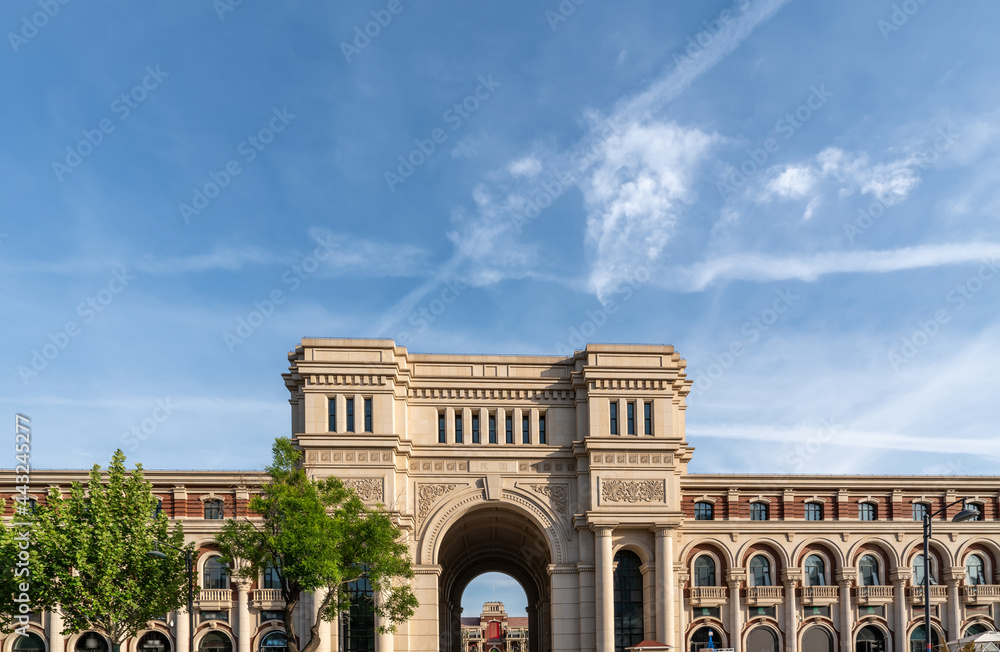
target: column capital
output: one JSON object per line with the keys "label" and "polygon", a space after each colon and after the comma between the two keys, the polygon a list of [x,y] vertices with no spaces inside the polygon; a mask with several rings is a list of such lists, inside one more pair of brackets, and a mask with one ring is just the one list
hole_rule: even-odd
{"label": "column capital", "polygon": [[890,573],[890,581],[894,584],[906,584],[904,583],[912,578],[912,568],[899,568]]}
{"label": "column capital", "polygon": [[649,529],[654,533],[656,538],[664,538],[673,536],[673,532],[679,529],[679,527],[676,523],[672,525],[655,525]]}
{"label": "column capital", "polygon": [[789,567],[781,571],[781,575],[782,579],[785,584],[794,586],[796,582],[801,581],[803,577],[803,569],[800,567]]}
{"label": "column capital", "polygon": [[837,583],[842,586],[849,586],[857,577],[857,568],[844,568],[836,572]]}
{"label": "column capital", "polygon": [[611,525],[590,523],[590,528],[594,533],[595,537],[599,538],[612,536],[615,526]]}
{"label": "column capital", "polygon": [[436,576],[440,576],[442,569],[441,565],[423,564],[413,566],[414,573],[418,575],[423,574],[428,574]]}
{"label": "column capital", "polygon": [[239,589],[240,593],[245,593],[249,590],[252,585],[252,581],[248,579],[242,578],[231,578],[230,581],[232,585]]}
{"label": "column capital", "polygon": [[726,571],[726,578],[727,584],[729,584],[731,588],[739,587],[740,583],[746,580],[747,575],[745,568],[733,568]]}
{"label": "column capital", "polygon": [[944,578],[947,584],[956,583],[965,579],[966,575],[966,570],[964,566],[956,566],[952,567],[944,568]]}

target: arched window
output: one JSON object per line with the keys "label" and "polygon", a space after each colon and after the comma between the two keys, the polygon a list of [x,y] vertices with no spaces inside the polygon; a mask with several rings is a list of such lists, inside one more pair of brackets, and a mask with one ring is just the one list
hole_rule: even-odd
{"label": "arched window", "polygon": [[859,630],[856,640],[856,652],[887,652],[886,641],[883,633],[879,628],[869,625]]}
{"label": "arched window", "polygon": [[986,584],[985,574],[984,570],[985,566],[984,562],[981,556],[977,554],[971,554],[966,559],[966,573],[967,577],[966,581],[968,585],[977,585]]}
{"label": "arched window", "polygon": [[821,556],[813,554],[806,559],[805,566],[805,579],[808,586],[826,586],[826,576],[825,561]]}
{"label": "arched window", "polygon": [[36,633],[28,632],[27,635],[18,635],[15,639],[13,647],[14,652],[45,652],[45,645],[43,640]]}
{"label": "arched window", "polygon": [[714,516],[714,504],[705,501],[695,502],[695,520],[713,520]]}
{"label": "arched window", "polygon": [[156,631],[150,631],[142,636],[139,640],[137,647],[138,652],[170,652],[171,648],[169,640],[162,632]]}
{"label": "arched window", "polygon": [[758,555],[752,558],[749,566],[751,586],[772,586],[770,562],[766,556],[762,555]]}
{"label": "arched window", "polygon": [[879,566],[877,558],[870,554],[866,554],[861,559],[859,565],[859,569],[861,577],[861,586],[874,586],[880,584],[879,571]]}
{"label": "arched window", "polygon": [[[924,582],[924,554],[917,554],[914,558],[912,563],[913,581],[913,586],[922,586]],[[933,556],[930,559],[930,576],[929,580],[931,585],[938,584],[936,575],[935,560]]]}
{"label": "arched window", "polygon": [[859,519],[862,521],[873,521],[877,520],[877,511],[875,503],[859,503]]}
{"label": "arched window", "polygon": [[[910,648],[911,652],[925,652],[926,648],[926,638],[924,626],[921,624],[914,629],[910,636]],[[931,632],[931,640],[933,648],[937,649],[940,644],[940,639],[937,631],[932,625]]]}
{"label": "arched window", "polygon": [[779,652],[777,636],[771,628],[765,627],[758,627],[750,631],[747,640],[747,652]]}
{"label": "arched window", "polygon": [[806,503],[805,508],[805,520],[810,521],[823,521],[822,504],[818,503]]}
{"label": "arched window", "polygon": [[76,652],[107,652],[109,647],[105,638],[96,632],[90,631],[81,635],[77,640],[75,646]]}
{"label": "arched window", "polygon": [[768,505],[764,502],[755,502],[751,504],[751,520],[758,521],[764,521],[768,520]]}
{"label": "arched window", "polygon": [[224,508],[222,500],[213,499],[204,501],[204,519],[214,519],[216,520],[224,518]]}
{"label": "arched window", "polygon": [[203,589],[229,589],[228,573],[228,569],[219,556],[213,556],[206,561],[203,574],[204,576]]}
{"label": "arched window", "polygon": [[834,652],[834,643],[832,635],[825,627],[813,626],[806,630],[802,639],[802,650],[810,652]]}
{"label": "arched window", "polygon": [[641,561],[635,553],[624,549],[614,556],[615,565],[613,578],[614,588],[614,612],[615,652],[624,652],[625,648],[633,646],[644,640],[643,621],[643,579],[639,568]]}
{"label": "arched window", "polygon": [[965,637],[974,636],[984,633],[992,629],[983,624],[979,623],[976,623],[971,625],[966,629],[965,633]]}
{"label": "arched window", "polygon": [[696,587],[702,587],[717,586],[716,573],[716,565],[714,559],[708,555],[701,555],[695,560],[694,567],[694,583]]}
{"label": "arched window", "polygon": [[287,640],[284,632],[279,631],[275,631],[264,637],[260,644],[260,652],[287,652]]}
{"label": "arched window", "polygon": [[343,648],[345,652],[367,652],[375,650],[375,623],[373,599],[373,591],[370,581],[365,577],[349,583],[346,590],[350,603],[349,611],[342,620],[342,634]]}
{"label": "arched window", "polygon": [[914,521],[922,521],[927,512],[928,508],[926,504],[920,503],[914,503],[912,509],[912,515]]}
{"label": "arched window", "polygon": [[709,647],[710,644],[716,648],[722,645],[722,638],[719,632],[711,627],[701,627],[692,635],[691,639],[690,652],[699,652]]}
{"label": "arched window", "polygon": [[219,631],[209,631],[200,641],[198,646],[199,652],[232,652],[232,642],[227,635]]}

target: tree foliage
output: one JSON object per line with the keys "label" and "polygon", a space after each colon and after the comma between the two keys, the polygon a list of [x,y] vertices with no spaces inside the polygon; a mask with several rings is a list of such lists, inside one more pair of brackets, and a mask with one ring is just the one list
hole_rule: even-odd
{"label": "tree foliage", "polygon": [[44,504],[39,503],[31,517],[30,571],[33,607],[59,611],[64,620],[64,635],[96,628],[105,633],[117,651],[121,642],[147,627],[150,621],[186,604],[188,579],[184,555],[168,547],[162,550],[166,558],[149,557],[157,540],[183,548],[183,533],[180,523],[170,531],[167,517],[159,512],[150,482],[145,479],[140,464],[131,473],[126,470],[124,453],[117,450],[104,477],[98,464],[92,469],[87,485],[74,481],[67,498],[52,488]]}
{"label": "tree foliage", "polygon": [[311,479],[299,463],[301,454],[288,438],[278,438],[272,448],[273,460],[267,469],[270,479],[250,501],[249,510],[260,517],[227,522],[219,539],[219,548],[232,567],[231,574],[237,578],[252,582],[269,568],[273,568],[279,580],[285,605],[284,622],[289,652],[299,652],[292,613],[306,591],[322,597],[316,620],[312,620],[310,641],[300,652],[312,652],[319,644],[318,630],[321,620],[332,621],[351,606],[346,586],[353,581],[369,581],[376,597],[368,606],[383,620],[379,631],[390,631],[413,615],[418,603],[407,580],[414,576],[407,546],[388,512],[380,505],[374,508],[367,508],[354,492],[335,477],[319,480]]}

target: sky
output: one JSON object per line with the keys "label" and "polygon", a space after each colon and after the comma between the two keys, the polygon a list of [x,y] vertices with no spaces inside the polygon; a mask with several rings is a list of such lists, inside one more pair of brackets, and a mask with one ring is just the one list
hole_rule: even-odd
{"label": "sky", "polygon": [[13,0],[2,6],[0,194],[0,294],[4,311],[0,395],[4,412],[31,417],[35,468],[89,468],[123,447],[130,461],[161,469],[260,469],[274,437],[289,434],[285,357],[302,337],[387,337],[415,352],[569,355],[589,342],[672,344],[688,362],[687,437],[697,450],[690,471],[705,473],[997,474],[1000,412],[1000,280],[1000,96],[997,79],[999,5],[991,2],[750,0],[690,3],[573,1],[458,3],[382,0],[348,3],[198,1],[157,5]]}

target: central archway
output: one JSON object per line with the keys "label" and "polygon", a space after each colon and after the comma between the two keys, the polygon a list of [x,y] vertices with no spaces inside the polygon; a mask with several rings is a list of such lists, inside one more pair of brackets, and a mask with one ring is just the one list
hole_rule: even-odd
{"label": "central archway", "polygon": [[549,612],[550,581],[548,567],[553,561],[547,537],[531,518],[519,511],[503,504],[489,503],[474,507],[457,519],[445,533],[438,549],[438,563],[441,568],[439,601],[442,651],[459,652],[463,650],[461,631],[461,599],[467,585],[480,574],[491,571],[504,573],[514,578],[524,590],[528,600],[529,640],[528,651],[533,652],[546,652],[550,651]]}

